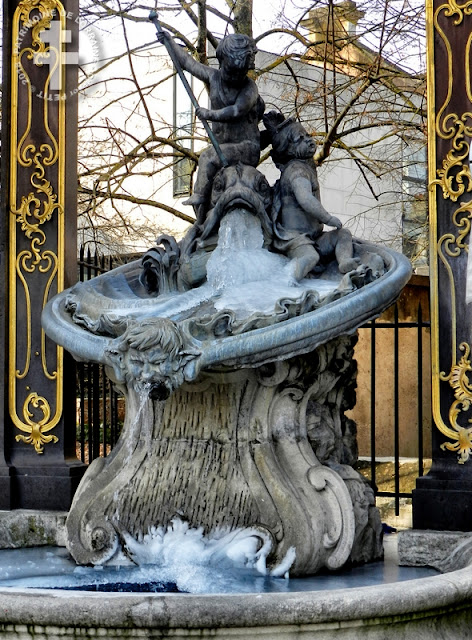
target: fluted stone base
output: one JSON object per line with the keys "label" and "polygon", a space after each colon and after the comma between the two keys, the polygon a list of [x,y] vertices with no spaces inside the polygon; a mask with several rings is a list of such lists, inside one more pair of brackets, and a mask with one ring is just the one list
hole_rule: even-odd
{"label": "fluted stone base", "polygon": [[323,567],[336,569],[350,562],[365,562],[382,556],[381,525],[371,488],[352,467],[357,455],[355,424],[343,414],[355,401],[355,362],[352,358],[355,337],[340,336],[306,355],[252,369],[202,374],[194,383],[185,384],[164,401],[156,401],[128,388],[126,423],[119,443],[110,456],[92,463],[76,495],[67,522],[69,550],[78,563],[98,564],[110,559],[128,536],[140,541],[154,527],[167,527],[176,517],[192,528],[202,527],[206,536],[217,535],[220,530],[248,530],[271,542],[271,551],[267,559],[268,568],[280,566],[295,548],[295,557],[290,570],[291,575],[313,574]]}

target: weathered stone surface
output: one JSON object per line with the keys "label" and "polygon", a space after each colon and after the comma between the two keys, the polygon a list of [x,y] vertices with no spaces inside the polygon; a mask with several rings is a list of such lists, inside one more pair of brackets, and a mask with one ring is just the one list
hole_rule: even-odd
{"label": "weathered stone surface", "polygon": [[67,512],[54,512],[27,510],[23,510],[5,511],[0,511],[0,549],[13,549],[46,545],[50,545],[65,546],[65,524]]}
{"label": "weathered stone surface", "polygon": [[442,572],[449,572],[465,568],[472,564],[472,533],[449,531],[417,530],[407,530],[399,533],[398,542],[399,561],[402,566],[429,566],[437,569]]}
{"label": "weathered stone surface", "polygon": [[[295,297],[281,300],[276,305],[280,318],[263,313],[248,315],[244,303],[240,315],[219,306],[220,294],[208,301],[197,291],[197,303],[182,307],[179,298],[150,297],[140,289],[137,265],[128,265],[84,284],[74,293],[64,292],[44,312],[45,330],[76,356],[104,362],[127,398],[127,418],[121,441],[108,459],[94,461],[75,497],[68,520],[69,549],[78,563],[102,563],[111,558],[129,535],[139,542],[152,528],[167,527],[176,515],[195,529],[202,527],[206,535],[213,535],[219,526],[237,530],[252,530],[262,546],[270,542],[271,552],[267,559],[268,568],[281,572],[291,553],[297,557],[288,564],[293,575],[312,574],[324,566],[334,570],[347,562],[364,562],[381,556],[380,521],[369,485],[350,467],[357,458],[355,425],[343,415],[354,403],[355,369],[352,360],[352,335],[358,326],[392,302],[409,276],[410,266],[400,255],[380,247],[387,273],[353,293],[354,280],[349,280],[349,290],[311,311],[311,291],[292,286],[289,293]],[[247,216],[237,214],[239,229],[243,238]],[[306,286],[316,288],[316,278]]]}
{"label": "weathered stone surface", "polygon": [[[355,426],[343,413],[354,404],[355,373],[352,348],[356,329],[394,301],[410,275],[410,264],[396,252],[355,240],[343,230],[323,233],[323,222],[341,227],[341,222],[324,212],[314,194],[315,184],[302,189],[305,205],[300,207],[281,190],[280,212],[276,194],[254,167],[238,164],[221,169],[212,184],[211,209],[203,212],[180,245],[168,238],[145,257],[143,264],[129,264],[62,293],[50,303],[42,316],[46,333],[78,358],[102,362],[127,399],[126,423],[118,445],[108,458],[93,462],[76,494],[67,521],[68,548],[79,564],[101,564],[110,560],[119,548],[134,557],[141,543],[162,553],[165,537],[184,531],[219,544],[226,534],[238,536],[238,561],[276,575],[307,575],[377,558],[382,554],[380,520],[370,487],[351,466],[357,458]],[[212,254],[198,272],[204,280],[179,280],[179,272],[202,251]],[[304,141],[313,148],[306,131]],[[236,561],[231,550],[225,557]]]}
{"label": "weathered stone surface", "polygon": [[129,534],[139,541],[155,526],[168,527],[177,515],[192,528],[202,527],[208,537],[220,530],[260,530],[272,539],[272,551],[268,559],[269,566],[278,567],[293,547],[297,556],[290,570],[292,575],[311,574],[324,566],[334,569],[348,562],[364,562],[382,556],[381,523],[375,508],[372,491],[363,478],[349,466],[356,459],[357,453],[352,421],[345,419],[344,410],[354,403],[355,368],[352,356],[355,337],[342,336],[320,347],[306,356],[232,373],[207,374],[175,391],[166,401],[155,401],[128,388],[126,422],[119,446],[106,459],[95,462],[75,497],[67,522],[69,550],[79,563],[100,563],[110,558],[117,549],[119,538]]}
{"label": "weathered stone surface", "polygon": [[441,576],[407,582],[369,587],[322,592],[195,596],[191,595],[131,594],[93,594],[67,592],[62,594],[32,590],[21,591],[4,589],[0,591],[0,636],[9,640],[42,640],[88,638],[213,638],[247,640],[295,640],[300,638],[326,640],[411,640],[469,640],[472,621],[472,578],[469,568]]}

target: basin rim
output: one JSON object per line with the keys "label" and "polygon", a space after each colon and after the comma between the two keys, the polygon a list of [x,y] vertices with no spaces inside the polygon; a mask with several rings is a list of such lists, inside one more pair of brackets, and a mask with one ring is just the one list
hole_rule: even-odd
{"label": "basin rim", "polygon": [[0,624],[13,624],[69,627],[198,629],[209,628],[238,628],[282,627],[293,625],[318,625],[323,624],[375,620],[375,624],[392,623],[394,618],[411,619],[425,618],[472,607],[472,578],[470,567],[445,574],[378,586],[306,592],[254,594],[181,594],[91,593],[57,590],[6,588],[0,589]]}

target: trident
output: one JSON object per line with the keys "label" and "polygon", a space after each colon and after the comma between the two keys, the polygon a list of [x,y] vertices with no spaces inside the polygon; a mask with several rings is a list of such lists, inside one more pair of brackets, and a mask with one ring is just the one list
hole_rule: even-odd
{"label": "trident", "polygon": [[[176,70],[184,86],[195,109],[199,108],[199,105],[191,88],[180,64],[166,38],[164,38],[163,41]],[[204,127],[213,146],[218,156],[223,167],[229,166],[229,163],[224,155],[218,142],[207,120],[199,115],[199,118]],[[154,23],[156,30],[159,35],[163,35],[165,34],[158,19],[158,15],[156,11],[151,11],[149,15],[149,20]]]}

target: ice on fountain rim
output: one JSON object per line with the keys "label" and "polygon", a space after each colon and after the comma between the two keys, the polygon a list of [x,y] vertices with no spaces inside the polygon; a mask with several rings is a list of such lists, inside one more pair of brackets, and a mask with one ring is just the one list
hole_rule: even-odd
{"label": "ice on fountain rim", "polygon": [[306,292],[317,292],[321,299],[336,289],[339,283],[325,278],[307,279],[298,282],[293,278],[291,261],[285,256],[274,253],[265,248],[261,225],[258,218],[244,210],[235,209],[225,215],[220,225],[218,244],[209,257],[207,264],[207,282],[194,289],[162,298],[157,297],[155,307],[146,310],[145,315],[157,314],[167,317],[172,317],[210,301],[217,311],[232,310],[239,319],[255,313],[272,314],[277,302],[283,299],[297,301],[301,299]]}

